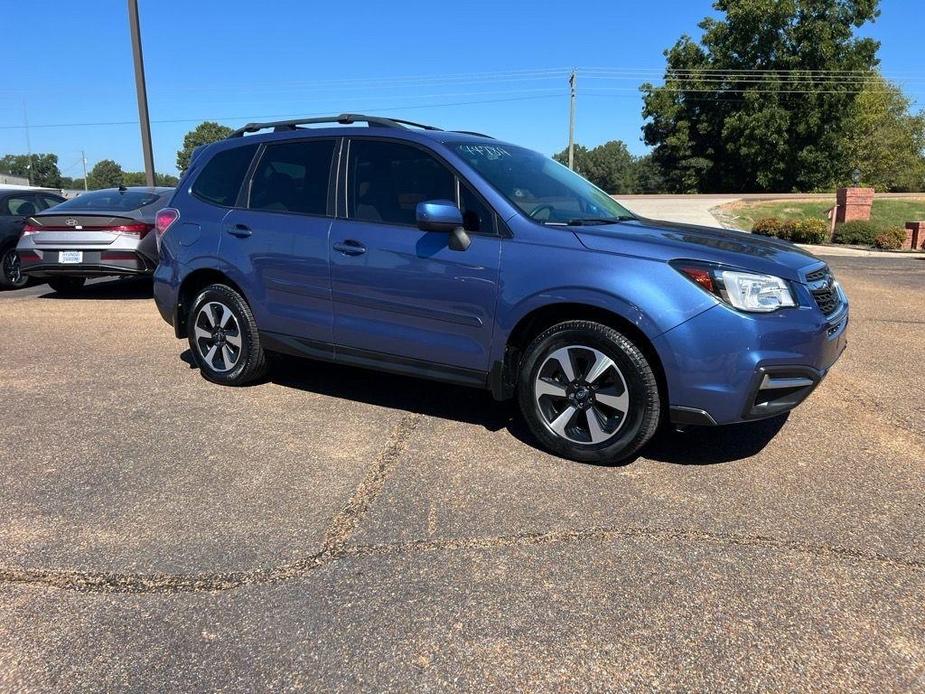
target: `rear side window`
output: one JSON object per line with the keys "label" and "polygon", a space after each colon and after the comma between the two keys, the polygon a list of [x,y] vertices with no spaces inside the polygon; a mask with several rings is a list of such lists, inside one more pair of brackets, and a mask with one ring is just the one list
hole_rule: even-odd
{"label": "rear side window", "polygon": [[320,215],[326,214],[329,180],[335,142],[331,140],[314,140],[278,144],[267,147],[255,171],[250,192],[250,209]]}
{"label": "rear side window", "polygon": [[45,209],[56,206],[64,201],[63,199],[51,196],[40,196],[41,202]]}
{"label": "rear side window", "polygon": [[23,196],[13,196],[9,197],[0,204],[0,212],[5,215],[24,216],[29,216],[35,213],[35,206],[31,196],[25,195]]}
{"label": "rear side window", "polygon": [[114,189],[81,193],[78,197],[68,200],[57,205],[57,210],[66,211],[83,210],[106,211],[132,211],[153,203],[159,199],[160,195],[156,193],[128,190],[122,191]]}
{"label": "rear side window", "polygon": [[192,186],[192,193],[201,199],[219,205],[230,207],[235,205],[241,186],[257,147],[256,143],[221,151],[213,156],[196,178]]}

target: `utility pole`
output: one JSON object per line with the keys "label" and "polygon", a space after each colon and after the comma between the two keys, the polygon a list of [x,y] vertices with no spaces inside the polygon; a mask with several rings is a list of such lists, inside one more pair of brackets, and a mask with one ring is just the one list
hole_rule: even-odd
{"label": "utility pole", "polygon": [[155,175],[145,80],[144,66],[140,34],[140,27],[137,0],[128,0],[129,19],[132,43],[136,86],[146,180],[147,185],[153,187],[155,183]]}
{"label": "utility pole", "polygon": [[33,163],[33,159],[31,147],[31,140],[29,127],[27,107],[25,98],[23,98],[23,114],[27,147],[27,181],[29,186],[32,186]]}
{"label": "utility pole", "polygon": [[84,150],[81,150],[82,161],[83,167],[83,176],[84,188],[85,192],[88,191],[87,168],[87,161]]}
{"label": "utility pole", "polygon": [[574,170],[574,136],[575,118],[576,96],[577,74],[574,68],[570,74],[569,80],[570,94],[569,136],[568,145],[568,165],[569,169]]}

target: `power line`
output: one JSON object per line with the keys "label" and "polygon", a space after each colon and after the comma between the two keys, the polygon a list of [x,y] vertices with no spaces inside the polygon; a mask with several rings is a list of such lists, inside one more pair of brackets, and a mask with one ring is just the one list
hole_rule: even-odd
{"label": "power line", "polygon": [[[555,98],[559,98],[561,94],[547,94],[530,96],[431,104],[411,104],[400,106],[379,107],[375,106],[351,109],[355,111],[365,111],[380,112],[451,107],[469,105],[500,103]],[[192,122],[200,122],[208,120],[221,121],[242,121],[272,119],[279,119],[330,115],[332,110],[310,113],[300,112],[294,113],[224,116],[214,116],[190,118],[152,120],[151,124],[170,124]],[[30,125],[31,128],[80,127],[138,125],[138,120],[120,121],[73,123],[58,123],[34,125]],[[21,125],[0,125],[0,129],[14,129],[26,127]]]}

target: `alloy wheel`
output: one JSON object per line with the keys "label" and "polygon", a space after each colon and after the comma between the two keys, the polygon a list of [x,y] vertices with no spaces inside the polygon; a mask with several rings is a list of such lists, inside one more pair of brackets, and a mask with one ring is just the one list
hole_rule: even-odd
{"label": "alloy wheel", "polygon": [[538,371],[534,384],[534,398],[544,423],[554,434],[574,443],[589,445],[601,444],[615,436],[626,420],[630,402],[625,378],[613,359],[596,349],[581,345],[571,345],[556,350],[547,357]]}
{"label": "alloy wheel", "polygon": [[21,270],[21,264],[18,256],[15,250],[11,248],[4,253],[2,259],[2,271],[8,283],[12,286],[18,286],[22,284],[23,276]]}
{"label": "alloy wheel", "polygon": [[242,338],[239,323],[231,309],[219,301],[209,301],[201,307],[194,323],[195,343],[202,359],[214,372],[223,373],[232,370],[240,359],[242,352]]}

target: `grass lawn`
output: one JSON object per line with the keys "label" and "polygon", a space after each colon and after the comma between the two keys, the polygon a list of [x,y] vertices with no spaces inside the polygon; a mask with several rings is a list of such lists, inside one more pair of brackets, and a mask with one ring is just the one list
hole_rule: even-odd
{"label": "grass lawn", "polygon": [[[716,211],[726,225],[750,231],[755,220],[767,217],[774,217],[784,220],[811,218],[827,219],[826,214],[835,204],[834,196],[831,200],[799,200],[738,202],[720,207]],[[906,222],[925,220],[925,197],[913,199],[875,199],[872,210],[871,220],[881,225],[904,228]]]}

